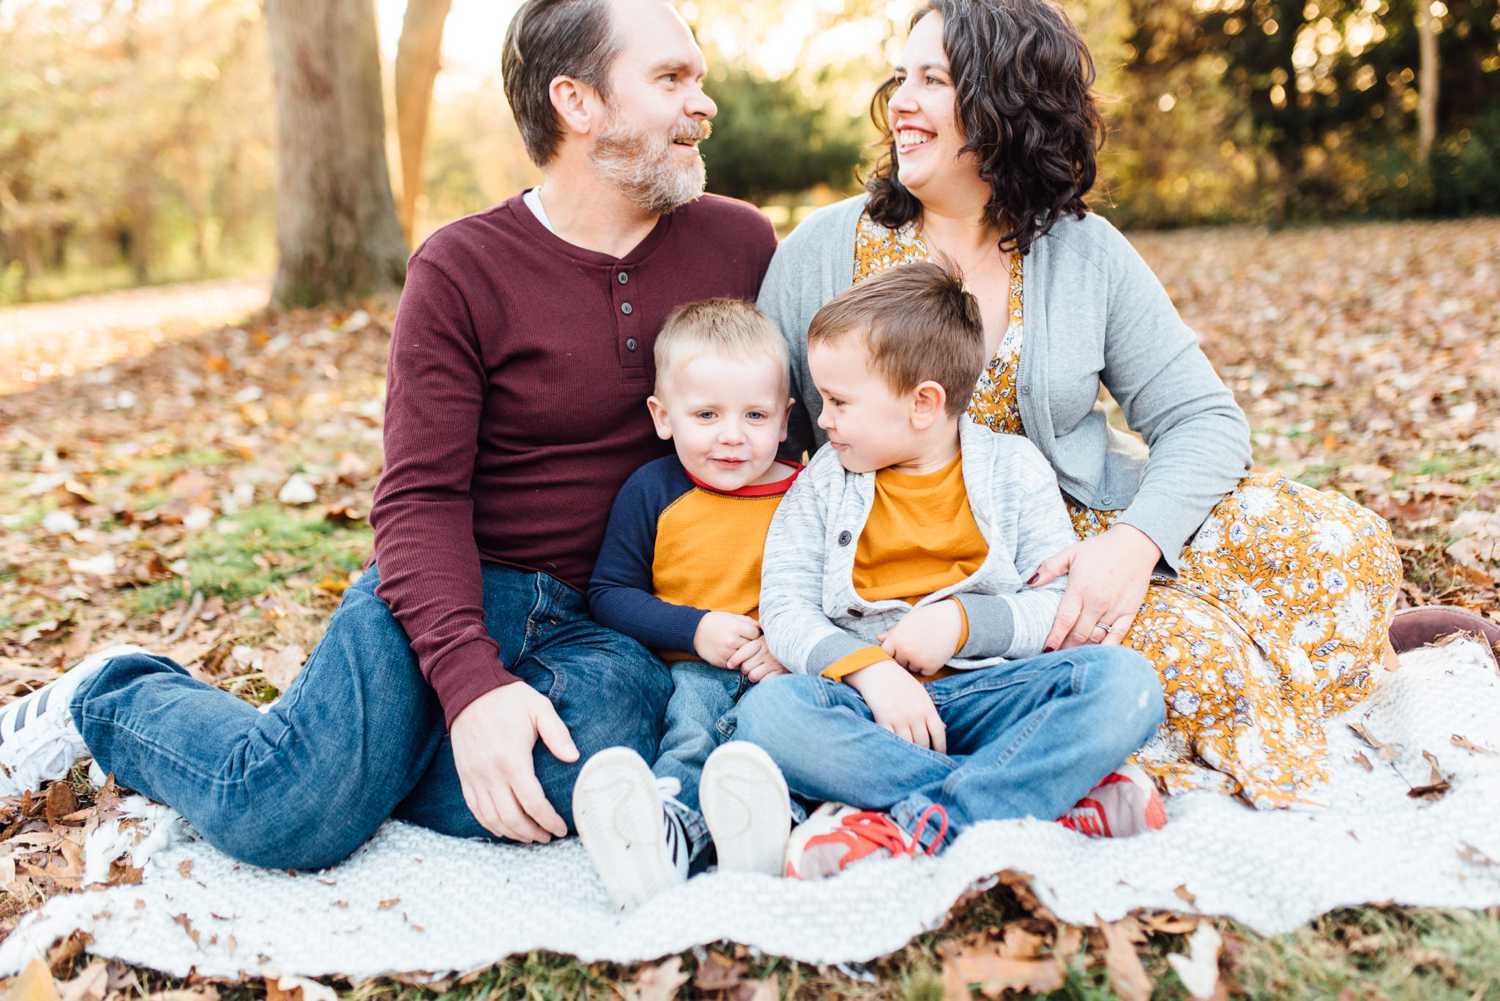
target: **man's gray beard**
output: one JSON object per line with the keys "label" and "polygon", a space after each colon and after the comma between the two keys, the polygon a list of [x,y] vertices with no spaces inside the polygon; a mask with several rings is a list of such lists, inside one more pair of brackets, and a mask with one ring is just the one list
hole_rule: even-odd
{"label": "man's gray beard", "polygon": [[663,215],[702,196],[706,181],[706,170],[701,156],[695,156],[690,164],[673,164],[674,145],[670,140],[653,135],[631,132],[628,128],[611,122],[599,136],[589,158],[603,176],[618,187],[624,194],[645,211]]}

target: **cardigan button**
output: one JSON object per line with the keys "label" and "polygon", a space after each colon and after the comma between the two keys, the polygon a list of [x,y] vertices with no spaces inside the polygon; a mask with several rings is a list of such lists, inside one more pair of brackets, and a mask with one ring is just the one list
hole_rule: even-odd
{"label": "cardigan button", "polygon": [[1020,388],[1021,395],[1025,396],[1029,396],[1031,392],[1031,388],[1030,384],[1023,384]]}
{"label": "cardigan button", "polygon": [[837,541],[839,546],[843,547],[849,545],[852,540],[852,534],[847,530],[843,530],[839,535]]}

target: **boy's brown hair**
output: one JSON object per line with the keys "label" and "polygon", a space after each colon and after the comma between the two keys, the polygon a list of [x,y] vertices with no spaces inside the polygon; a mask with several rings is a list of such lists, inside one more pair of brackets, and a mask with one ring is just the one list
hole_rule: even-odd
{"label": "boy's brown hair", "polygon": [[677,360],[695,349],[747,359],[763,357],[776,361],[782,374],[784,387],[790,382],[788,349],[779,329],[751,302],[730,298],[714,298],[679,306],[670,313],[655,341],[654,358],[656,373],[655,394],[662,395],[664,382]]}
{"label": "boy's brown hair", "polygon": [[955,271],[933,262],[916,262],[891,268],[832,298],[815,315],[807,333],[808,346],[853,333],[861,335],[868,351],[870,368],[881,375],[896,395],[908,393],[927,380],[937,382],[946,392],[946,413],[953,418],[964,413],[985,362],[983,323],[976,298],[964,289],[961,277]]}

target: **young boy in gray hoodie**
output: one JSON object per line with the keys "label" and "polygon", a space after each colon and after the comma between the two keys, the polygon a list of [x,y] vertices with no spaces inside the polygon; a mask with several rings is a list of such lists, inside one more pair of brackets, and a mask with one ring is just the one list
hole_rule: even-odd
{"label": "young boy in gray hoodie", "polygon": [[1160,826],[1166,820],[1153,785],[1136,769],[1114,770],[1152,734],[1164,715],[1157,674],[1144,657],[1121,646],[1090,645],[1051,653],[1043,650],[1066,580],[1035,589],[1025,586],[1043,560],[1076,541],[1051,466],[1025,437],[994,433],[962,417],[986,358],[979,305],[954,274],[926,262],[889,269],[835,298],[818,312],[808,332],[808,362],[823,404],[819,422],[829,439],[785,497],[766,537],[760,618],[771,653],[794,674],[756,685],[735,710],[735,737],[761,745],[781,768],[792,794],[826,804],[795,831],[787,849],[787,872],[804,878],[832,875],[862,857],[936,852],[947,835],[986,818],[1055,817],[1084,834],[1123,834]]}

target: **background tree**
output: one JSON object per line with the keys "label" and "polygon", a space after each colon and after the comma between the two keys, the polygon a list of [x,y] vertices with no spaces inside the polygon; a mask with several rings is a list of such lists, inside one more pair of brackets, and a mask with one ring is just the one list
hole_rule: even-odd
{"label": "background tree", "polygon": [[310,305],[400,286],[408,250],[395,210],[387,166],[382,91],[372,0],[266,0],[275,95],[277,151],[277,270],[271,298],[281,305]]}
{"label": "background tree", "polygon": [[439,68],[444,24],[451,6],[451,0],[408,0],[399,39],[395,64],[395,99],[402,177],[399,217],[406,240],[412,241],[418,200],[423,188],[423,169],[433,88]]}

